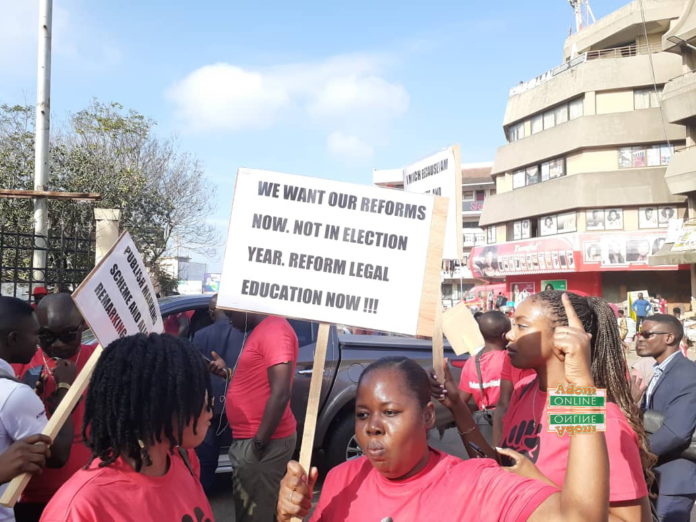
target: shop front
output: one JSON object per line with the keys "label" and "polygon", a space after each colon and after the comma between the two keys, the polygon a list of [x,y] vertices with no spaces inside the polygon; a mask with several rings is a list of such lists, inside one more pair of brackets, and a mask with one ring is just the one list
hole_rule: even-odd
{"label": "shop front", "polygon": [[527,295],[550,288],[572,291],[587,295],[599,295],[615,302],[625,300],[627,292],[633,290],[635,286],[646,289],[652,294],[660,293],[669,300],[680,301],[684,296],[683,280],[688,281],[688,270],[686,266],[674,265],[650,266],[648,261],[651,254],[662,249],[665,239],[665,232],[628,232],[612,233],[586,232],[553,237],[515,241],[473,248],[470,259],[472,273],[481,279],[504,278],[511,300],[518,302]]}

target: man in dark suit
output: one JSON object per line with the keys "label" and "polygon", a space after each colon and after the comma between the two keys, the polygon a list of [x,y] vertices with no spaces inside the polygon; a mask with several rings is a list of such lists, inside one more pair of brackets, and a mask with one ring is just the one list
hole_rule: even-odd
{"label": "man in dark suit", "polygon": [[[226,379],[212,374],[211,379],[213,398],[213,417],[204,441],[196,450],[201,466],[201,482],[207,494],[211,492],[215,481],[215,473],[221,446],[231,444],[231,433],[226,417],[224,404],[228,383]],[[211,297],[209,304],[209,311],[213,324],[197,331],[193,338],[193,343],[207,360],[213,360],[213,352],[224,359],[229,368],[234,368],[242,347],[244,339],[242,332],[232,326],[229,317],[226,312],[217,308],[217,294]]]}
{"label": "man in dark suit", "polygon": [[638,333],[637,354],[642,357],[653,356],[656,361],[654,373],[643,398],[642,405],[643,410],[654,410],[664,415],[664,424],[649,437],[650,450],[660,458],[655,469],[659,490],[656,506],[659,519],[668,522],[689,521],[696,496],[696,462],[679,457],[680,453],[687,447],[696,427],[696,365],[681,354],[678,347],[683,336],[683,327],[675,317],[665,314],[655,314],[645,319]]}

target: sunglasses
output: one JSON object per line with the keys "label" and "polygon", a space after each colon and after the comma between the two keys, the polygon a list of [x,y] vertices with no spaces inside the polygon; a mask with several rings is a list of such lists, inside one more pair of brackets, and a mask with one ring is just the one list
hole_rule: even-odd
{"label": "sunglasses", "polygon": [[81,334],[81,329],[79,327],[56,334],[56,333],[48,331],[40,332],[38,336],[40,345],[46,347],[50,346],[58,340],[64,343],[70,343],[76,340]]}
{"label": "sunglasses", "polygon": [[654,336],[655,335],[666,335],[672,333],[670,332],[651,332],[641,331],[636,334],[640,336],[644,339],[648,339]]}

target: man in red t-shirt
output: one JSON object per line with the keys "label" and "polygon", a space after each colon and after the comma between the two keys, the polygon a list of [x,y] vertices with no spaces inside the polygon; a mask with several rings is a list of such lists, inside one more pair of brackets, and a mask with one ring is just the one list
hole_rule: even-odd
{"label": "man in red t-shirt", "polygon": [[[229,451],[233,472],[234,487],[233,492],[237,522],[274,520],[279,485],[296,445],[296,421],[289,405],[295,368],[299,351],[297,335],[285,318],[247,313],[233,313],[231,324],[246,335],[235,370],[225,369],[231,380],[226,399],[226,414],[232,430],[233,442]],[[214,363],[218,369],[226,368],[223,360],[213,351]]]}
{"label": "man in red t-shirt", "polygon": [[[49,415],[53,412],[94,350],[95,346],[81,345],[81,336],[85,328],[83,319],[68,293],[48,294],[39,304],[36,310],[36,315],[40,325],[39,342],[40,348],[29,363],[15,368],[18,378],[34,388],[44,404]],[[18,522],[29,521],[38,521],[45,506],[54,494],[74,473],[88,462],[91,452],[83,443],[81,433],[84,410],[84,400],[80,400],[71,416],[74,428],[74,436],[69,458],[66,464],[59,468],[44,470],[43,474],[33,477],[24,491],[20,501],[15,507],[16,518]],[[70,371],[55,371],[59,361],[66,361]]]}

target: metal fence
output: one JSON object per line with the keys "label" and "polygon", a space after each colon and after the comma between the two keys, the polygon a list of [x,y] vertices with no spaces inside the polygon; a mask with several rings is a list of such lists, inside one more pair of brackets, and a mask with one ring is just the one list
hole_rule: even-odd
{"label": "metal fence", "polygon": [[[37,286],[44,286],[50,291],[66,291],[70,292],[76,288],[94,266],[95,258],[95,227],[93,221],[70,225],[59,223],[51,227],[46,238],[34,235],[33,224],[30,220],[13,220],[8,222],[0,216],[0,294],[29,300],[31,290]],[[35,249],[46,251],[46,267],[41,278],[33,265],[33,253]]]}

